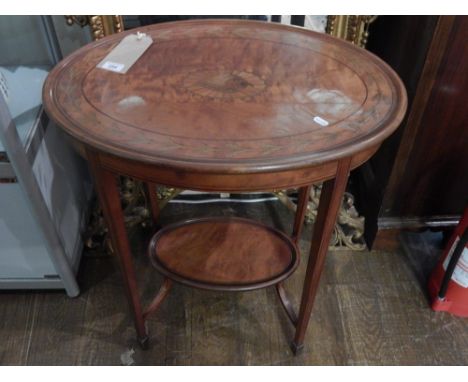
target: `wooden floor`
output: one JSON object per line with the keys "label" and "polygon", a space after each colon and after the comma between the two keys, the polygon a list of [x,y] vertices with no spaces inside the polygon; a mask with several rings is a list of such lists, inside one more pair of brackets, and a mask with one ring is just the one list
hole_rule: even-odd
{"label": "wooden floor", "polygon": [[[468,365],[468,320],[431,312],[423,284],[440,251],[435,243],[422,239],[420,234],[408,234],[404,239],[402,248],[394,253],[335,251],[329,253],[306,339],[305,352],[295,358],[288,347],[293,331],[278,301],[273,288],[252,292],[227,294],[195,290],[176,285],[158,313],[149,320],[151,343],[148,351],[140,350],[134,340],[134,331],[114,258],[98,253],[87,253],[83,259],[80,274],[81,296],[71,300],[62,292],[0,292],[0,365],[118,365],[122,364],[153,365],[435,365]],[[162,224],[175,221],[182,217],[216,215],[252,216],[284,230],[292,225],[292,214],[276,201],[262,204],[170,205],[163,211]],[[144,253],[145,233],[136,232],[133,238],[144,301],[149,301],[154,290],[158,288],[162,279],[149,265]],[[285,284],[298,303],[311,228],[306,226],[301,246],[303,254],[301,267]]]}

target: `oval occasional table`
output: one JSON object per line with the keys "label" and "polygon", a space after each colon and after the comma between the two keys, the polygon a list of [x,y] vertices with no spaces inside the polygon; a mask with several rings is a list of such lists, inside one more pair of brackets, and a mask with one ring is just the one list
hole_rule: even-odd
{"label": "oval occasional table", "polygon": [[[81,48],[58,64],[49,75],[43,90],[44,106],[50,117],[62,127],[89,162],[115,251],[120,261],[124,281],[140,344],[147,345],[146,318],[159,307],[174,281],[199,288],[232,291],[245,291],[274,285],[287,314],[296,330],[291,348],[297,353],[302,347],[329,242],[350,171],[369,159],[400,123],[406,110],[406,92],[398,76],[382,61],[368,52],[336,38],[299,28],[264,22],[221,20],[201,20],[154,25],[138,30],[153,38],[153,43],[124,75],[95,67],[130,31],[110,36]],[[119,174],[143,181],[148,185],[154,219],[158,214],[154,186],[158,184],[193,190],[234,192],[262,191],[299,188],[299,199],[291,236],[257,222],[233,217],[217,217],[191,220],[164,227],[152,239],[148,250],[152,263],[165,277],[164,284],[146,309],[142,307],[116,182]],[[324,181],[313,236],[300,305],[297,314],[282,283],[297,268],[299,255],[296,243],[300,235],[311,184]]]}

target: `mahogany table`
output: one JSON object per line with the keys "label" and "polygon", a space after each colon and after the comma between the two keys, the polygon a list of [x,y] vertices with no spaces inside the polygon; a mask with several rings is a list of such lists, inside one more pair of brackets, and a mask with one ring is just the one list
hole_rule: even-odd
{"label": "mahogany table", "polygon": [[[43,90],[44,106],[50,117],[62,127],[89,162],[114,248],[121,263],[122,274],[140,343],[145,346],[149,337],[144,324],[147,316],[156,310],[169,291],[173,281],[204,289],[244,291],[275,285],[286,312],[296,329],[292,346],[295,353],[302,347],[329,242],[350,171],[370,158],[384,140],[399,126],[406,109],[406,94],[400,78],[383,62],[368,52],[342,40],[300,28],[262,22],[222,20],[199,20],[154,25],[138,30],[151,36],[154,42],[125,75],[95,67],[130,31],[110,36],[81,48],[58,64],[49,75]],[[159,215],[153,185],[161,184],[185,189],[232,192],[258,191],[299,188],[299,200],[291,238],[277,230],[247,219],[219,217],[192,220],[165,227],[155,234],[148,249],[152,264],[166,277],[162,287],[145,311],[142,307],[122,212],[117,184],[117,175],[126,175],[148,184],[154,219]],[[324,181],[308,260],[299,313],[295,312],[282,283],[297,268],[299,256],[296,243],[300,235],[311,184]]]}

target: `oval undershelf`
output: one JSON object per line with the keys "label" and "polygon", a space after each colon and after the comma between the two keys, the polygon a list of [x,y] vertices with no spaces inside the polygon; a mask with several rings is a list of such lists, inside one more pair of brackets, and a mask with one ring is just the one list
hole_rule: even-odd
{"label": "oval undershelf", "polygon": [[190,220],[165,227],[155,234],[150,242],[149,251],[150,259],[157,270],[167,277],[175,281],[198,288],[214,290],[251,290],[273,285],[285,279],[293,273],[299,263],[299,259],[297,247],[288,236],[278,230],[248,219],[229,217],[216,217]]}

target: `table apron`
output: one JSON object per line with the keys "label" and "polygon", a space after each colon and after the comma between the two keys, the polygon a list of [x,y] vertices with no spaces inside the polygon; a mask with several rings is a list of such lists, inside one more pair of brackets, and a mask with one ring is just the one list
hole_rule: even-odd
{"label": "table apron", "polygon": [[[186,189],[205,191],[244,192],[277,190],[291,188],[296,188],[331,179],[335,177],[339,160],[332,161],[317,165],[298,169],[256,173],[228,173],[198,172],[172,169],[126,159],[99,152],[98,154],[100,165],[104,168],[117,174],[126,176],[146,182],[150,182],[162,185]],[[355,168],[365,162],[375,153],[379,146],[377,145],[353,155],[351,162],[351,168]]]}

